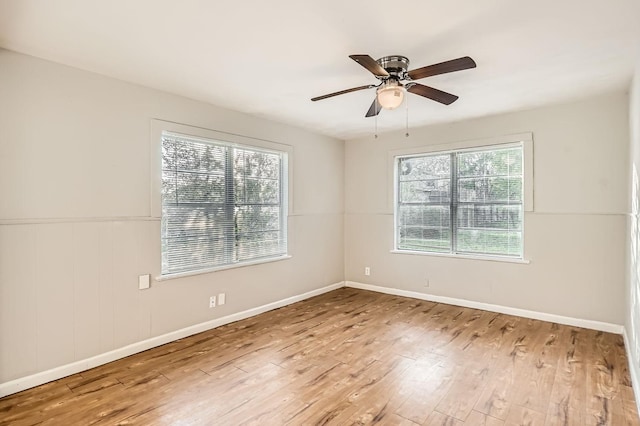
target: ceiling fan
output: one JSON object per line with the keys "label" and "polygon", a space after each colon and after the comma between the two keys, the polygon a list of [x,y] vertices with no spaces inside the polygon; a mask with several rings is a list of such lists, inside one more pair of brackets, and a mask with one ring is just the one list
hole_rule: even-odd
{"label": "ceiling fan", "polygon": [[365,116],[369,117],[378,115],[382,109],[393,109],[402,104],[405,90],[432,100],[448,105],[457,100],[458,96],[424,85],[413,82],[415,80],[446,73],[468,69],[477,67],[475,61],[467,56],[423,67],[408,71],[410,61],[407,57],[399,55],[386,56],[376,60],[368,55],[350,55],[349,57],[371,72],[381,82],[376,85],[372,84],[352,88],[316,97],[310,100],[316,101],[348,93],[376,87],[376,96]]}

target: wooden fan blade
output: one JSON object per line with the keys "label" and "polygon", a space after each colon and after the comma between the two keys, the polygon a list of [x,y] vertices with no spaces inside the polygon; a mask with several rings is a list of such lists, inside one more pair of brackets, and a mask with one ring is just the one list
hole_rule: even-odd
{"label": "wooden fan blade", "polygon": [[358,63],[369,71],[377,77],[388,77],[389,74],[381,65],[368,55],[350,55],[349,57]]}
{"label": "wooden fan blade", "polygon": [[458,96],[424,85],[416,83],[406,84],[407,91],[430,99],[439,102],[443,104],[448,105],[454,102],[458,99]]}
{"label": "wooden fan blade", "polygon": [[378,101],[377,96],[376,96],[365,116],[366,117],[370,117],[375,116],[379,114],[382,108]]}
{"label": "wooden fan blade", "polygon": [[408,76],[413,80],[425,78],[431,76],[447,73],[468,69],[477,67],[475,61],[467,56],[448,61],[412,70],[408,72]]}
{"label": "wooden fan blade", "polygon": [[376,86],[374,85],[364,85],[366,86],[361,86],[344,90],[312,98],[311,101],[316,101],[340,95],[356,91],[367,89],[368,89]]}

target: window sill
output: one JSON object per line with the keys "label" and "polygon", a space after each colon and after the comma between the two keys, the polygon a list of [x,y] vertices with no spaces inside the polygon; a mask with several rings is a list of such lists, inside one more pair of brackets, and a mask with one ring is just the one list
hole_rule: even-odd
{"label": "window sill", "polygon": [[231,269],[239,268],[261,264],[275,262],[285,260],[292,258],[291,254],[282,256],[263,259],[220,266],[211,268],[168,274],[155,277],[155,281],[165,281],[180,278],[198,275]]}
{"label": "window sill", "polygon": [[419,251],[399,250],[391,250],[391,253],[396,254],[416,255],[429,256],[452,258],[456,258],[472,260],[490,261],[510,263],[525,264],[530,264],[530,260],[506,257],[497,256],[479,255],[471,255],[455,254],[445,253],[423,252]]}

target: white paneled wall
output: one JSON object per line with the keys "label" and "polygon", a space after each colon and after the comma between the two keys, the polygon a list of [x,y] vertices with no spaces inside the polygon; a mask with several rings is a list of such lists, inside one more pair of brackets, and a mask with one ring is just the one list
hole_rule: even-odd
{"label": "white paneled wall", "polygon": [[[343,280],[344,142],[202,103],[0,49],[0,247],[0,394],[6,383],[39,374],[54,379],[53,370],[81,361],[167,334],[326,287]],[[151,189],[150,125],[154,118],[291,145],[292,213],[289,218],[289,253],[293,256],[287,260],[162,281],[152,281],[150,290],[138,290],[138,275],[160,273],[160,222],[150,216]],[[223,292],[227,294],[227,304],[209,309],[208,297]]]}
{"label": "white paneled wall", "polygon": [[45,370],[89,357],[151,337],[151,312],[149,295],[137,290],[137,275],[155,268],[140,254],[145,245],[151,244],[151,235],[159,235],[158,221],[137,221],[99,221],[68,223],[44,223],[0,226],[0,238],[3,255],[8,252],[14,254],[0,259],[1,306],[3,330],[0,336],[0,346],[6,362],[0,376],[3,382],[31,372]]}
{"label": "white paneled wall", "polygon": [[35,372],[37,363],[38,307],[36,284],[36,270],[33,266],[35,254],[36,240],[36,234],[34,226],[0,226],[0,284],[0,382],[5,381],[11,378],[19,377]]}

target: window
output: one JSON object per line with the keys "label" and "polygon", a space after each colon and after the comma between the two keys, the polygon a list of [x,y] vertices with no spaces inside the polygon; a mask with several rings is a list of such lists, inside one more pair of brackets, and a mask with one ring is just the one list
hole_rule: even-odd
{"label": "window", "polygon": [[397,250],[457,254],[503,256],[523,258],[523,218],[524,208],[523,177],[523,143],[473,149],[396,157],[396,198],[395,215],[396,231],[395,242]]}
{"label": "window", "polygon": [[161,229],[162,271],[163,275],[203,270],[285,256],[287,252],[287,153],[279,151],[163,131],[161,135],[162,172],[161,193]]}

